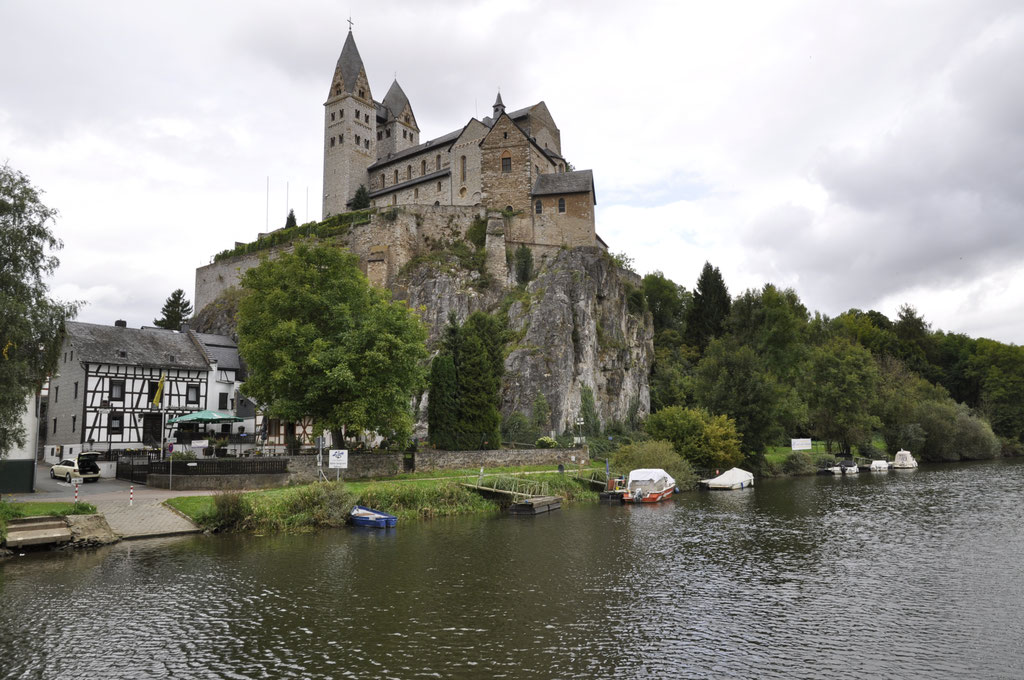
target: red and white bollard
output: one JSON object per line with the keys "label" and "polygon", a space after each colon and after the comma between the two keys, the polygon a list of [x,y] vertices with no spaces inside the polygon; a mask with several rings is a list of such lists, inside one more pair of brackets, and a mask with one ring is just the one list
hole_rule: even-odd
{"label": "red and white bollard", "polygon": [[79,484],[74,484],[75,494],[75,504],[79,503],[78,502],[78,500]]}
{"label": "red and white bollard", "polygon": [[133,495],[134,487],[132,484],[130,487],[130,506],[134,505],[133,504]]}

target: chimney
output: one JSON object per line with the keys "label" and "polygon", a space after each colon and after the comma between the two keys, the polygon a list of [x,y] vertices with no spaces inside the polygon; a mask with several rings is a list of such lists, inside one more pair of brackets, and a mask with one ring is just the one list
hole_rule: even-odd
{"label": "chimney", "polygon": [[182,323],[180,327],[180,332],[184,334],[188,334],[189,330],[189,324],[187,323]]}
{"label": "chimney", "polygon": [[123,328],[127,328],[127,324],[125,320],[116,320],[114,324],[115,327]]}

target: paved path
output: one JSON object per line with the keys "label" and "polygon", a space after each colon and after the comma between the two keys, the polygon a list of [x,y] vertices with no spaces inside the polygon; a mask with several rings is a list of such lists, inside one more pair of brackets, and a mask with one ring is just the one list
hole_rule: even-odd
{"label": "paved path", "polygon": [[[196,533],[202,530],[189,520],[162,503],[169,498],[192,495],[214,495],[216,491],[190,491],[157,489],[141,485],[132,485],[121,480],[102,478],[99,482],[82,484],[79,490],[79,500],[93,504],[104,517],[113,531],[125,538],[144,538],[180,534]],[[48,477],[49,466],[39,465],[36,477],[36,492],[21,494],[4,494],[4,500],[23,501],[74,501],[75,491],[73,486],[59,480],[53,480]]]}

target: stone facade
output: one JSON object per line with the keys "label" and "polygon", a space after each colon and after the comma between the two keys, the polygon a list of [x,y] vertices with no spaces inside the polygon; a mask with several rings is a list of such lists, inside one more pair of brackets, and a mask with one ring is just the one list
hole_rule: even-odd
{"label": "stone facade", "polygon": [[415,452],[415,471],[420,472],[453,469],[476,469],[482,467],[520,466],[535,465],[553,465],[562,464],[567,466],[587,463],[585,450],[579,449],[512,449],[469,451],[448,451],[428,449]]}
{"label": "stone facade", "polygon": [[[482,206],[488,209],[515,212],[518,218],[505,235],[510,242],[542,245],[602,245],[594,230],[594,193],[592,173],[569,172],[561,150],[560,133],[544,101],[507,114],[499,93],[490,117],[470,120],[463,128],[422,143],[412,106],[396,80],[381,103],[375,101],[353,35],[349,32],[333,75],[325,109],[323,218],[346,211],[359,186],[367,187],[372,207],[417,206]],[[535,228],[533,206],[540,175],[562,174],[566,176],[562,192],[567,210],[544,215],[542,228]]]}

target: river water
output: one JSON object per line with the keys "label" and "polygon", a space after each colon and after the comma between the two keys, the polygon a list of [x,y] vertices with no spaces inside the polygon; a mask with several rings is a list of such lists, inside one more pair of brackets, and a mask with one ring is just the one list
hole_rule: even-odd
{"label": "river water", "polygon": [[657,507],[593,506],[569,508],[534,518],[478,517],[400,525],[396,531],[340,530],[300,536],[199,536],[125,543],[75,554],[30,555],[0,564],[0,678],[643,678],[1024,678],[1024,461],[954,465],[846,478],[817,477],[770,480],[744,491],[684,493]]}

